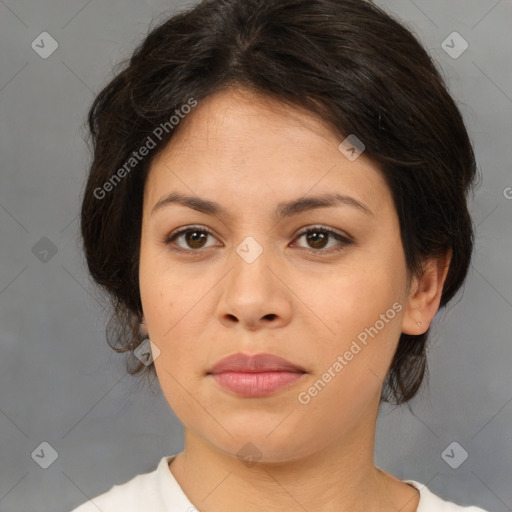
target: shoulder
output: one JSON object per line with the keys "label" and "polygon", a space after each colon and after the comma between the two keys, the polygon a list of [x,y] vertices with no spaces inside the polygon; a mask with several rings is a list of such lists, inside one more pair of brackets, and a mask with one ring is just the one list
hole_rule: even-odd
{"label": "shoulder", "polygon": [[412,480],[403,480],[403,482],[410,484],[420,492],[420,499],[417,512],[488,512],[483,509],[473,506],[464,506],[458,505],[453,502],[444,500],[440,497],[429,490],[427,486],[419,482]]}
{"label": "shoulder", "polygon": [[159,476],[162,472],[163,465],[167,466],[167,461],[168,457],[163,457],[160,461],[156,469],[150,472],[140,474],[123,483],[115,485],[105,492],[87,501],[70,512],[98,512],[99,509],[103,512],[117,512],[122,509],[125,512],[138,512],[141,510],[145,510],[148,506],[156,512],[164,509],[160,508],[159,495]]}

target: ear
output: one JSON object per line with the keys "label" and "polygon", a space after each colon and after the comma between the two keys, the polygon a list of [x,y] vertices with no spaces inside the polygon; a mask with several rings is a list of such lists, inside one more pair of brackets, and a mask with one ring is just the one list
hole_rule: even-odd
{"label": "ear", "polygon": [[147,337],[148,335],[148,331],[146,322],[144,314],[142,314],[141,319],[139,322],[140,326],[139,327],[139,332],[142,336]]}
{"label": "ear", "polygon": [[[452,256],[452,249],[450,248],[445,255],[435,258],[428,259],[424,267],[424,271],[421,277],[413,276],[407,299],[406,299],[402,324],[402,333],[413,335],[417,335],[422,334],[427,331],[433,319],[439,308],[443,287],[448,271]],[[419,321],[422,325],[417,325]]]}

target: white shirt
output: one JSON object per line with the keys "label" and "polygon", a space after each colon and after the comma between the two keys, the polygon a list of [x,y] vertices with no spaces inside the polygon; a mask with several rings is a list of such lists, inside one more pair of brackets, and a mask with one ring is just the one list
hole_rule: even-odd
{"label": "white shirt", "polygon": [[[108,491],[82,504],[70,512],[197,512],[196,508],[192,505],[170,470],[168,464],[176,455],[162,457],[155,471],[138,475],[122,484],[115,485]],[[442,499],[430,491],[425,485],[413,480],[403,480],[403,482],[410,484],[420,491],[420,498],[417,512],[487,512],[475,506],[463,507]]]}

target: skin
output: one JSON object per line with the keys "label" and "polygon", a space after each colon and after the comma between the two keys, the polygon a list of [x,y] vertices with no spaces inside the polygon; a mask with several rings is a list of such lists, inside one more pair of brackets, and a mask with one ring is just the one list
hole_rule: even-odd
{"label": "skin", "polygon": [[[161,352],[154,363],[163,394],[185,428],[185,448],[168,467],[194,506],[205,512],[235,510],[242,506],[245,512],[259,511],[416,511],[419,499],[418,491],[375,466],[373,454],[377,413],[383,382],[402,332],[416,335],[426,331],[437,310],[451,255],[427,262],[422,278],[409,276],[400,237],[399,222],[390,191],[377,167],[363,154],[351,162],[337,149],[341,139],[319,119],[304,111],[244,90],[231,88],[204,99],[181,123],[169,146],[153,160],[144,190],[139,276],[144,329]],[[242,398],[219,387],[207,372],[220,358],[236,353],[273,353],[305,368],[307,373],[290,386],[263,398]],[[397,302],[403,307],[308,404],[300,404],[297,395],[308,390],[366,328],[374,325]],[[272,213],[279,202],[335,191],[355,198],[371,209],[372,216],[346,204],[320,208],[277,221]],[[233,217],[228,219],[200,212],[180,204],[170,204],[151,213],[155,205],[171,191],[213,200],[223,206]],[[331,237],[322,242],[299,234],[316,224],[349,237],[355,243],[346,245]],[[183,235],[167,245],[165,241],[173,231],[190,226],[204,226],[214,234],[195,241]],[[235,251],[248,235],[254,238],[264,251],[250,264]],[[260,458],[253,466],[243,461],[236,453],[249,442]]]}

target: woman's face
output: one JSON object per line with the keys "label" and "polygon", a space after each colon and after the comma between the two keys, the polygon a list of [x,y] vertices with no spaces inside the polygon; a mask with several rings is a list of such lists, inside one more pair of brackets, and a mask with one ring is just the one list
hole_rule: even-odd
{"label": "woman's face", "polygon": [[[257,96],[224,91],[201,101],[188,115],[168,147],[153,162],[145,185],[140,258],[140,290],[145,322],[150,338],[160,351],[154,362],[163,394],[186,428],[215,448],[234,455],[248,443],[262,461],[293,460],[334,446],[337,439],[360,439],[367,443],[374,435],[374,425],[382,386],[405,320],[408,281],[397,216],[388,187],[377,168],[363,155],[351,160],[338,147],[341,142],[323,123],[308,114]],[[305,373],[291,375],[289,383],[262,396],[245,396],[223,387],[209,371],[223,357],[237,353],[277,355],[304,369]],[[334,194],[353,198],[324,207],[284,209],[282,204]],[[201,211],[172,200],[154,207],[171,193],[215,203],[224,214]],[[174,233],[188,226],[191,230],[166,242]]]}

